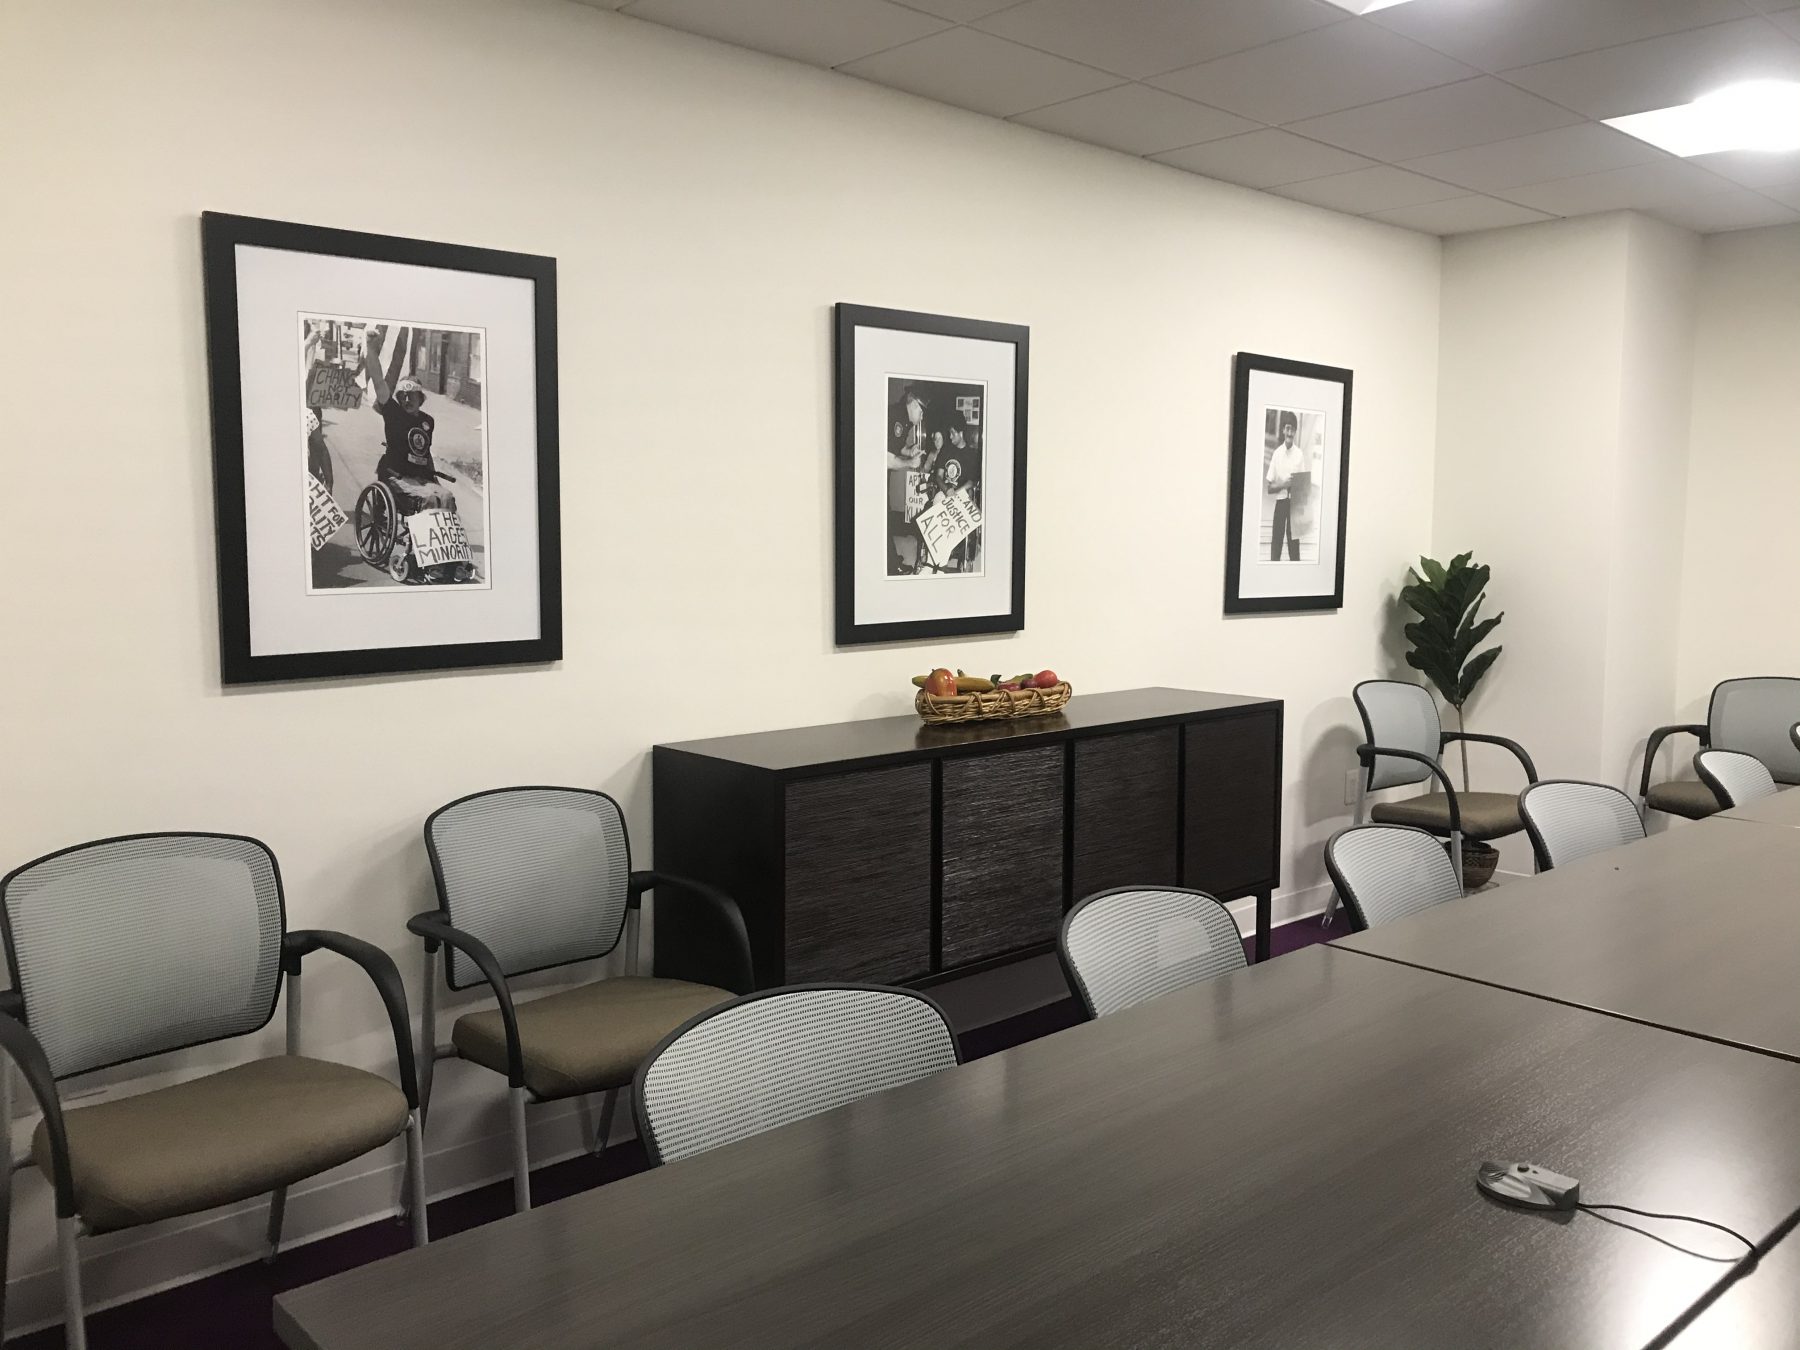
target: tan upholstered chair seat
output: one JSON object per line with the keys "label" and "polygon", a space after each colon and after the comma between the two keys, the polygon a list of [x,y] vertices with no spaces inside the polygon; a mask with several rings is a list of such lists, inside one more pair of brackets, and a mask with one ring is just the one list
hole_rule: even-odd
{"label": "tan upholstered chair seat", "polygon": [[[664,1036],[691,1017],[733,997],[728,990],[679,980],[629,976],[605,979],[515,1006],[526,1087],[539,1099],[559,1098],[627,1084],[645,1057]],[[451,1041],[463,1058],[505,1074],[508,1068],[503,1022],[498,1008],[464,1015],[454,1025]]]}
{"label": "tan upholstered chair seat", "polygon": [[1646,798],[1646,804],[1651,808],[1690,819],[1701,819],[1720,811],[1721,805],[1711,788],[1701,781],[1690,779],[1679,779],[1651,786]]}
{"label": "tan upholstered chair seat", "polygon": [[[77,1209],[92,1231],[108,1231],[207,1209],[273,1191],[356,1157],[397,1137],[405,1128],[409,1110],[403,1093],[392,1082],[357,1068],[295,1056],[278,1056],[130,1097],[64,1111]],[[32,1144],[34,1160],[47,1176],[51,1170],[47,1132],[40,1123]]]}
{"label": "tan upholstered chair seat", "polygon": [[[1458,792],[1457,797],[1464,836],[1473,840],[1490,840],[1519,832],[1523,827],[1516,794],[1482,792]],[[1411,825],[1447,835],[1450,829],[1449,799],[1440,792],[1397,801],[1377,803],[1371,809],[1369,818],[1380,823]]]}

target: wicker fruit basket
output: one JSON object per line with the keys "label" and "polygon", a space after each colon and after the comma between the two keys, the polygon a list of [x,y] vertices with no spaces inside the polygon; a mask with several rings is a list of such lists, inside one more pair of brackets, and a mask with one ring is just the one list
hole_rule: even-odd
{"label": "wicker fruit basket", "polygon": [[949,696],[934,696],[920,689],[915,696],[915,708],[922,720],[929,724],[957,723],[980,720],[1009,719],[1051,714],[1059,711],[1071,700],[1072,688],[1066,681],[1046,689],[997,690]]}

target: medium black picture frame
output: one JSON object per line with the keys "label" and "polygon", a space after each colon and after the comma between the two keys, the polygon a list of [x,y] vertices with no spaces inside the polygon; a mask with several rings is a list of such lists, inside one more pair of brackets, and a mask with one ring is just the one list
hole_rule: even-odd
{"label": "medium black picture frame", "polygon": [[[1349,369],[1242,351],[1234,357],[1227,512],[1224,611],[1226,615],[1341,610],[1343,603],[1354,373]],[[1341,386],[1342,396],[1339,448],[1336,463],[1335,557],[1331,589],[1279,595],[1244,595],[1242,575],[1246,474],[1250,451],[1251,379],[1258,372],[1316,380]]]}
{"label": "medium black picture frame", "polygon": [[[200,218],[213,444],[220,634],[221,678],[225,685],[550,662],[562,657],[562,632],[556,266],[555,258],[207,211]],[[248,561],[243,384],[239,334],[239,246],[516,278],[531,284],[533,301],[531,365],[535,394],[537,637],[499,641],[447,641],[416,645],[255,654],[252,647],[252,597]]]}
{"label": "medium black picture frame", "polygon": [[[1024,627],[1030,330],[1023,325],[844,303],[837,303],[834,314],[834,549],[835,643],[842,646],[1015,632]],[[1012,347],[1011,482],[1006,488],[1011,502],[1011,538],[1002,561],[1011,570],[1005,586],[1006,604],[990,613],[872,622],[858,618],[856,599],[855,463],[857,422],[856,389],[857,365],[856,330],[864,328],[1007,344]]]}

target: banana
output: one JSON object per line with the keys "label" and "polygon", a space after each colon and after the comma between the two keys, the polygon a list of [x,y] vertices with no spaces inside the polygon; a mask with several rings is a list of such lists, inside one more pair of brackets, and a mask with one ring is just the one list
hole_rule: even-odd
{"label": "banana", "polygon": [[930,674],[922,674],[911,677],[911,683],[920,688],[923,688]]}
{"label": "banana", "polygon": [[958,694],[964,694],[978,692],[989,692],[995,688],[995,682],[985,677],[963,675],[959,674],[956,682]]}

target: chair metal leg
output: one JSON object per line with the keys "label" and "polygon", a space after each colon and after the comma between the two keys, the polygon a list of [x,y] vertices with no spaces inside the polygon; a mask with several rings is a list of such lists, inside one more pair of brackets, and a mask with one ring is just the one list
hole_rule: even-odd
{"label": "chair metal leg", "polygon": [[1464,894],[1468,894],[1464,879],[1463,852],[1463,836],[1461,831],[1451,831],[1451,851],[1455,874],[1459,889]]}
{"label": "chair metal leg", "polygon": [[594,1156],[600,1156],[606,1149],[621,1088],[613,1088],[603,1093],[600,1117],[591,1150]]}
{"label": "chair metal leg", "polygon": [[436,955],[428,951],[424,955],[421,995],[421,1015],[416,1060],[420,1097],[421,1116],[428,1114],[436,1055]]}
{"label": "chair metal leg", "polygon": [[65,1313],[64,1339],[66,1350],[86,1350],[87,1345],[78,1253],[76,1240],[80,1231],[80,1219],[74,1216],[57,1220],[57,1237]]}
{"label": "chair metal leg", "polygon": [[424,1175],[423,1125],[420,1111],[410,1112],[406,1133],[406,1158],[410,1217],[414,1247],[428,1245],[427,1194]]}
{"label": "chair metal leg", "polygon": [[1328,927],[1341,901],[1334,887],[1328,898],[1327,904],[1323,912],[1320,923],[1320,927]]}
{"label": "chair metal leg", "polygon": [[[1364,819],[1368,773],[1359,773],[1357,779],[1357,793],[1353,818],[1353,825],[1361,825]],[[1328,926],[1341,901],[1334,887],[1329,898],[1321,919],[1321,927]]]}
{"label": "chair metal leg", "polygon": [[515,1212],[523,1213],[531,1208],[530,1186],[525,1114],[526,1093],[523,1087],[509,1089],[509,1098],[513,1152]]}
{"label": "chair metal leg", "polygon": [[280,1186],[271,1195],[268,1218],[267,1235],[268,1248],[263,1260],[265,1264],[273,1264],[278,1254],[281,1242],[287,1192],[287,1186]]}

